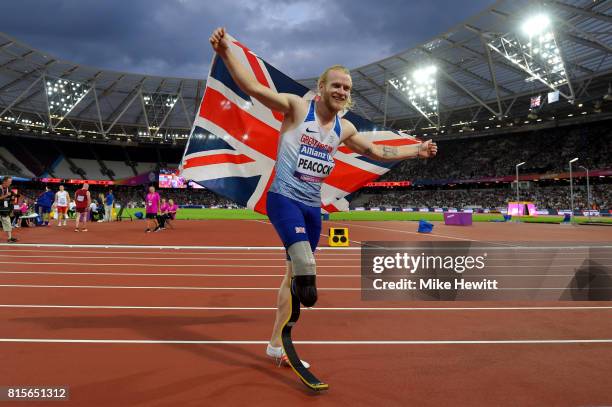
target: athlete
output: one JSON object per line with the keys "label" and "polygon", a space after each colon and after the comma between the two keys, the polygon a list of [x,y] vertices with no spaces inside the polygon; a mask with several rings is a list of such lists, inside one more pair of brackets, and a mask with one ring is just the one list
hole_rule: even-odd
{"label": "athlete", "polygon": [[67,191],[64,190],[64,185],[59,185],[59,191],[55,193],[55,198],[54,205],[56,209],[58,216],[58,222],[57,226],[66,226],[67,218],[67,212],[68,206],[70,202],[70,197]]}
{"label": "athlete", "polygon": [[86,224],[89,216],[89,210],[91,202],[91,196],[88,184],[84,183],[81,189],[79,189],[75,192],[76,214],[76,221],[75,232],[80,232],[79,227],[81,221],[83,225],[82,231],[87,232]]}
{"label": "athlete", "polygon": [[318,97],[312,101],[307,101],[296,95],[276,92],[261,84],[256,79],[229,50],[230,43],[224,28],[217,28],[209,39],[213,49],[224,62],[237,85],[246,93],[274,111],[283,113],[275,175],[267,196],[267,214],[287,250],[287,270],[278,294],[278,308],[270,342],[266,352],[270,357],[283,358],[281,331],[291,309],[291,289],[305,307],[311,307],[317,302],[315,250],[319,240],[321,228],[321,184],[334,168],[334,155],[339,145],[343,143],[353,151],[379,161],[394,161],[416,157],[429,158],[437,154],[437,146],[431,140],[413,145],[393,147],[373,144],[369,139],[359,134],[352,123],[340,117],[339,113],[351,106],[352,80],[348,69],[337,64],[325,70],[318,80]]}

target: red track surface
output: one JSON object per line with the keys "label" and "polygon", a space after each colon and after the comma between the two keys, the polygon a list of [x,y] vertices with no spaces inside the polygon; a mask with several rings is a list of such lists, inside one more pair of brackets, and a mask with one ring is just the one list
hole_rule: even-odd
{"label": "red track surface", "polygon": [[[0,385],[69,385],[71,400],[61,405],[92,406],[314,405],[439,406],[567,406],[612,404],[612,343],[544,343],[548,340],[612,340],[612,302],[571,303],[449,302],[361,302],[358,251],[323,251],[318,253],[320,300],[315,310],[306,310],[294,331],[294,340],[320,342],[296,345],[301,357],[312,363],[315,374],[330,384],[329,392],[314,395],[304,387],[290,369],[277,367],[263,354],[273,321],[276,291],[285,269],[282,250],[255,250],[51,247],[0,246],[0,338],[60,340],[56,343],[0,342]],[[20,232],[21,243],[235,246],[279,246],[279,242],[269,223],[253,221],[177,221],[174,230],[144,235],[142,222],[91,225],[88,233],[76,233],[68,228],[39,228]],[[433,236],[416,234],[414,222],[350,222],[351,240],[458,240],[516,241],[523,240],[591,242],[611,242],[612,229],[604,227],[479,223],[467,228],[436,225]],[[117,340],[121,343],[70,343],[64,340]],[[374,341],[370,344],[338,344],[333,341]],[[419,343],[382,344],[378,341],[423,341]],[[20,402],[13,405],[46,405],[50,402]],[[223,344],[219,341],[245,341],[249,344]],[[498,341],[535,341],[531,343],[502,343]],[[460,341],[490,341],[494,343],[468,343]],[[155,343],[128,343],[137,339]],[[157,267],[143,266],[153,261]],[[333,221],[326,226],[341,226]]]}

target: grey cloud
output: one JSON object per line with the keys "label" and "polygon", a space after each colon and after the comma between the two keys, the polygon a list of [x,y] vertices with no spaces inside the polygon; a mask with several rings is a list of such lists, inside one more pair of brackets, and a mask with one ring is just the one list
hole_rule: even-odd
{"label": "grey cloud", "polygon": [[257,1],[229,0],[221,3],[196,0],[155,0],[105,1],[85,0],[5,1],[1,5],[0,26],[3,31],[20,40],[60,58],[102,68],[167,76],[205,77],[212,52],[208,44],[208,36],[214,27],[224,25],[235,36],[264,58],[294,78],[315,77],[325,67],[338,62],[353,68],[418,45],[490,5],[491,0],[461,0],[414,1],[386,0],[376,2],[364,0]]}

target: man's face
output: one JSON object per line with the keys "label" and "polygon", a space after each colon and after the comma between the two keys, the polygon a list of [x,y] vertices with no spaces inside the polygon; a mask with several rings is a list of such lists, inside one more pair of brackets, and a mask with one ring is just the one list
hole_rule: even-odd
{"label": "man's face", "polygon": [[64,191],[64,186],[62,185],[59,186],[59,191],[62,192]]}
{"label": "man's face", "polygon": [[328,73],[326,81],[321,84],[319,90],[321,95],[321,99],[329,110],[336,112],[340,112],[346,107],[352,86],[352,81],[351,76],[342,71],[333,69]]}
{"label": "man's face", "polygon": [[9,187],[12,183],[12,179],[10,178],[5,178],[2,182],[2,183],[4,187]]}
{"label": "man's face", "polygon": [[149,186],[149,191],[150,193],[154,193],[155,191],[155,189],[152,185],[150,188]]}

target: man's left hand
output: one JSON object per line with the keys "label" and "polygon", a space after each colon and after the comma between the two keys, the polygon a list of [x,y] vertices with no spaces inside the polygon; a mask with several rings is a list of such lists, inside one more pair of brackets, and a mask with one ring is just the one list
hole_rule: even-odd
{"label": "man's left hand", "polygon": [[431,140],[427,140],[421,144],[419,149],[418,156],[420,158],[431,158],[437,155],[437,144]]}

